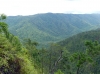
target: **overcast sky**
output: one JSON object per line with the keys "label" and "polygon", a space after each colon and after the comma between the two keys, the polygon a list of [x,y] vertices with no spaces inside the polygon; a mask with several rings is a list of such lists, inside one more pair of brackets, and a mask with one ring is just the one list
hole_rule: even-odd
{"label": "overcast sky", "polygon": [[0,0],[0,13],[3,13],[9,16],[10,15],[31,15],[41,13],[46,13],[50,12],[55,13],[72,13],[77,14],[92,13],[96,13],[100,12],[100,0]]}

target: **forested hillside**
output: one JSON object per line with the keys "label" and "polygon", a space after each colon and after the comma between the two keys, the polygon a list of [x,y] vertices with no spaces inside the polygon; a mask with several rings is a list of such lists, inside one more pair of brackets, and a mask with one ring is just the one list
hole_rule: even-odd
{"label": "forested hillside", "polygon": [[64,47],[67,47],[65,48],[72,52],[83,51],[86,49],[85,44],[86,41],[96,41],[100,42],[100,29],[96,29],[98,30],[93,30],[85,32],[80,33],[73,36],[64,40],[59,42],[58,44],[59,44]]}
{"label": "forested hillside", "polygon": [[31,39],[34,41],[40,42],[44,44],[44,43],[51,42],[59,41],[64,39],[81,32],[86,31],[100,27],[100,15],[98,14],[59,14],[47,13],[45,14],[39,14],[27,16],[9,16],[6,21],[9,25],[9,29],[11,33],[20,37],[20,39],[30,38]]}

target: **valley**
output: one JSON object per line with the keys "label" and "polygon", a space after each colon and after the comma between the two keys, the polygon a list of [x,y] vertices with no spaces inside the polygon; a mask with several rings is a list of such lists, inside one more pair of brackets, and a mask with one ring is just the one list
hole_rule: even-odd
{"label": "valley", "polygon": [[47,13],[43,14],[39,14],[27,16],[8,16],[8,19],[7,17],[6,21],[9,25],[9,28],[10,32],[17,36],[21,39],[23,39],[21,40],[29,38],[33,41],[35,41],[41,44],[47,44],[53,42],[57,42],[72,36],[79,33],[86,31],[93,30],[91,29],[96,29],[100,27],[100,15],[98,14],[62,14],[54,13],[56,14],[52,13]]}

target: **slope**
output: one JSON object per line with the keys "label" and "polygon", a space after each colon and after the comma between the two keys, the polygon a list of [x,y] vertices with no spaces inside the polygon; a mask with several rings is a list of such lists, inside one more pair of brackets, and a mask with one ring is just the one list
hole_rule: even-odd
{"label": "slope", "polygon": [[9,25],[9,29],[11,33],[20,37],[20,39],[30,38],[31,39],[34,41],[36,41],[42,43],[54,42],[62,40],[76,34],[81,32],[86,31],[100,27],[100,15],[98,14],[59,14],[48,13],[44,14],[39,14],[27,16],[9,16],[6,21]]}
{"label": "slope", "polygon": [[100,43],[100,29],[96,29],[98,30],[93,30],[85,32],[83,32],[68,38],[62,41],[61,41],[57,43],[66,48],[71,52],[77,52],[84,51],[86,49],[85,44],[86,41],[99,41]]}

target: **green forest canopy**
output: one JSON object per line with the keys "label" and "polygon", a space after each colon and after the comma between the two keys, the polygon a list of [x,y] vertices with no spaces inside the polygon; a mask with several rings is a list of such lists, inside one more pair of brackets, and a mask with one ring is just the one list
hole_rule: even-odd
{"label": "green forest canopy", "polygon": [[[6,17],[3,13],[2,15],[0,15],[0,49],[0,73],[7,74],[67,74],[91,74],[91,73],[95,74],[99,74],[100,72],[100,65],[99,61],[100,57],[100,46],[99,42],[94,40],[95,41],[86,41],[85,45],[86,47],[83,53],[83,50],[75,52],[75,51],[68,51],[66,48],[66,47],[58,45],[59,44],[54,44],[52,43],[48,49],[41,48],[40,50],[35,47],[39,44],[35,42],[33,42],[29,39],[27,39],[23,45],[21,43],[17,36],[15,36],[8,31],[8,26],[5,22],[1,21],[7,18]],[[93,36],[95,36],[95,32],[96,32],[97,36],[99,34],[99,30],[97,31],[92,31],[89,32],[91,36],[90,38],[94,39]],[[85,31],[84,33],[80,34],[79,33],[79,38],[82,34],[83,35],[82,37],[86,37]],[[73,45],[70,47],[78,47],[71,44],[69,45]],[[81,39],[78,41],[75,41],[79,44],[80,44],[79,42]],[[63,45],[66,45],[66,42],[63,42]],[[73,41],[75,40],[73,39],[72,39]],[[86,38],[82,38],[84,39]],[[88,36],[87,37],[88,39]]]}

